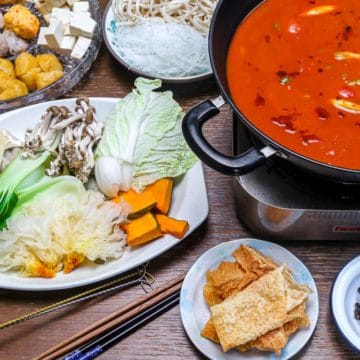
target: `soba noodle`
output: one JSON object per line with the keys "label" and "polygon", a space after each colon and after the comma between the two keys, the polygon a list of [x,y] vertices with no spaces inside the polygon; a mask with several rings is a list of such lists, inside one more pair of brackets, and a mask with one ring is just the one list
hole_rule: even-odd
{"label": "soba noodle", "polygon": [[175,22],[175,23],[191,25],[194,29],[201,33],[205,34],[208,32],[212,16],[218,0],[113,0],[113,11],[117,20],[120,25],[134,25],[148,18],[160,18],[168,23]]}

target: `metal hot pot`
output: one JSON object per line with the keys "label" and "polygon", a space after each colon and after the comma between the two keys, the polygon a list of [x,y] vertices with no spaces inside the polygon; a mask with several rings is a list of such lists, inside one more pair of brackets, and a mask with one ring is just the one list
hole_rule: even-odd
{"label": "metal hot pot", "polygon": [[[226,60],[228,48],[233,35],[238,26],[249,13],[263,1],[261,0],[242,0],[241,2],[229,0],[220,0],[213,17],[209,35],[209,51],[213,72],[222,96],[214,100],[207,100],[192,108],[185,116],[182,127],[184,136],[190,147],[202,161],[219,172],[230,175],[242,175],[250,172],[272,157],[280,156],[300,168],[316,175],[346,183],[360,183],[360,171],[328,165],[303,156],[287,148],[271,139],[266,133],[260,131],[252,124],[251,119],[246,118],[234,104],[229,93],[226,75]],[[254,136],[259,140],[261,145],[252,147],[244,153],[233,157],[221,154],[208,143],[202,132],[203,124],[220,112],[220,107],[225,103],[229,103],[238,119],[243,122]]]}

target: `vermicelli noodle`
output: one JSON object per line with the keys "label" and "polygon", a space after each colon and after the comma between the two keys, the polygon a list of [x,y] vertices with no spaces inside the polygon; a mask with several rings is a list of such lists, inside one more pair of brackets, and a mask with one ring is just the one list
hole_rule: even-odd
{"label": "vermicelli noodle", "polygon": [[210,72],[210,63],[207,48],[207,38],[188,25],[173,23],[166,23],[159,19],[155,20],[148,20],[135,26],[118,26],[116,36],[114,39],[113,44],[121,58],[131,67],[153,76],[164,77],[182,77],[198,75]]}

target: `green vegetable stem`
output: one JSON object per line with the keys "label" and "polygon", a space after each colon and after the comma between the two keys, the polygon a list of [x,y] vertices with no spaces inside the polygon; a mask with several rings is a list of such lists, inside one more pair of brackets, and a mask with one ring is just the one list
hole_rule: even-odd
{"label": "green vegetable stem", "polygon": [[6,221],[10,216],[18,201],[18,197],[17,192],[20,190],[25,188],[45,175],[45,163],[49,160],[51,156],[49,152],[44,152],[34,158],[30,158],[23,159],[20,154],[9,164],[0,176],[0,229],[4,228],[6,224]]}

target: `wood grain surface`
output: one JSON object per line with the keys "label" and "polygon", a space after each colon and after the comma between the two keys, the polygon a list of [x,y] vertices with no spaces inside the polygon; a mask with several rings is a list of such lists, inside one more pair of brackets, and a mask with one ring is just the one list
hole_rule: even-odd
{"label": "wood grain surface", "polygon": [[[14,326],[0,331],[0,359],[30,359],[78,331],[114,311],[122,305],[132,301],[143,294],[142,287],[134,287],[124,291],[78,304]],[[177,246],[151,262],[150,271],[156,277],[155,287],[187,271],[200,255],[210,248],[222,242],[243,237],[255,236],[243,227],[240,214],[238,219],[235,209],[232,179],[204,166],[209,202],[209,215],[207,221],[194,233]],[[320,317],[314,336],[305,348],[295,359],[354,359],[359,358],[342,340],[336,330],[329,311],[329,293],[332,282],[340,269],[351,259],[359,253],[360,242],[329,242],[325,241],[289,241],[280,243],[291,251],[305,263],[312,273],[317,284],[320,297]],[[137,359],[141,360],[154,359],[200,359],[204,358],[195,348],[184,333],[179,314],[179,308],[175,307],[125,339],[102,355],[100,359]],[[131,88],[134,77],[114,61],[104,45],[98,58],[88,74],[67,97],[72,97],[80,95],[121,97],[127,94]],[[22,292],[0,292],[0,323],[9,320],[52,303],[77,292],[77,290],[50,293],[31,294]],[[217,148],[226,153],[231,154],[231,111],[226,107],[206,128],[206,134],[210,142]],[[218,95],[215,83],[211,80],[204,83],[187,86],[170,87],[174,92],[175,97],[186,110],[204,99]],[[103,8],[106,0],[102,0]]]}

